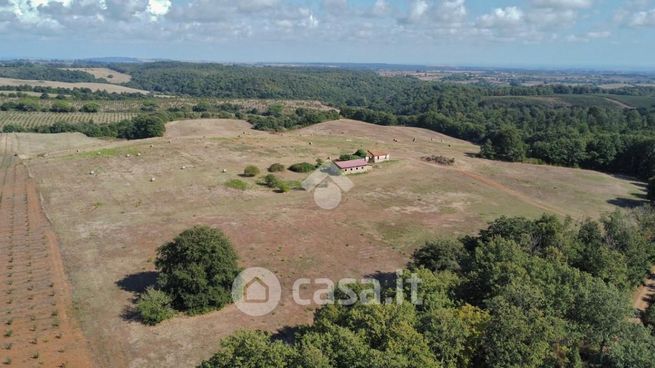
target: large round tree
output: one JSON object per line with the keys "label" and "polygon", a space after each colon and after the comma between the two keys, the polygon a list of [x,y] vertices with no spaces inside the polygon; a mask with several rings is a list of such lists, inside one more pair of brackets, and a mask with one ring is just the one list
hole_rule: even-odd
{"label": "large round tree", "polygon": [[234,279],[239,272],[237,261],[237,256],[228,238],[219,230],[204,226],[196,226],[181,233],[172,241],[159,248],[155,264],[159,272],[158,281],[160,288],[170,296],[173,308],[193,314],[222,307],[231,301],[231,287]]}

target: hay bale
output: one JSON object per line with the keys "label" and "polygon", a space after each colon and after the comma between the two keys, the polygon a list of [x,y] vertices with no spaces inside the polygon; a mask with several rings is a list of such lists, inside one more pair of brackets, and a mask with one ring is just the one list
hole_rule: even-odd
{"label": "hay bale", "polygon": [[156,180],[156,178],[155,177],[151,177],[150,180],[150,182],[155,182]]}

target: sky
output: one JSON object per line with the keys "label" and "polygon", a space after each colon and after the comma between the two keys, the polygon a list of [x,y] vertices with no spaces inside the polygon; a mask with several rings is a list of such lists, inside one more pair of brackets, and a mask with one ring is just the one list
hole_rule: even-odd
{"label": "sky", "polygon": [[294,0],[0,0],[0,58],[59,58],[64,59],[117,56],[202,61],[237,62],[333,62],[378,63],[465,66],[635,68],[655,69],[655,0]]}

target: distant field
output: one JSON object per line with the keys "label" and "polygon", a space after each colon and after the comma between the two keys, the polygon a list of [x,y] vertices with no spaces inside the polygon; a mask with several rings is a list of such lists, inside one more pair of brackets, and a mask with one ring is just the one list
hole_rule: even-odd
{"label": "distant field", "polygon": [[92,75],[97,78],[102,78],[106,79],[109,83],[118,84],[128,83],[131,79],[131,75],[119,72],[118,72],[108,68],[64,68],[67,70],[81,71]]}
{"label": "distant field", "polygon": [[514,107],[535,105],[547,107],[555,107],[572,106],[589,107],[593,106],[627,108],[652,107],[655,103],[655,97],[651,96],[624,96],[618,95],[604,94],[602,95],[566,95],[544,96],[492,96],[483,98],[483,103],[488,105],[499,106],[512,106]]}
{"label": "distant field", "polygon": [[33,80],[27,80],[8,78],[0,78],[0,86],[19,86],[24,85],[71,89],[76,88],[88,88],[95,91],[99,91],[104,90],[108,92],[123,93],[140,93],[147,94],[147,91],[121,86],[112,84],[96,83],[75,83],[51,81]]}
{"label": "distant field", "polygon": [[487,105],[498,106],[535,106],[533,105],[548,107],[556,107],[569,106],[570,104],[562,100],[558,97],[552,96],[493,96],[489,97],[483,98],[483,103]]}
{"label": "distant field", "polygon": [[618,101],[624,104],[629,105],[636,108],[650,108],[655,106],[655,96],[634,96],[612,95],[602,95],[605,97],[612,100]]}
{"label": "distant field", "polygon": [[41,112],[28,112],[0,111],[0,128],[9,123],[17,124],[29,128],[44,125],[50,125],[56,122],[78,123],[91,121],[95,123],[110,123],[128,119],[136,115],[136,113],[116,112],[102,113],[63,113]]}

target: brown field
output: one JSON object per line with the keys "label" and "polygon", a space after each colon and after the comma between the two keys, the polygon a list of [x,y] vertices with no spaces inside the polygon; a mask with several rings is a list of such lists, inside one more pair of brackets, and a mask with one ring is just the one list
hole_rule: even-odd
{"label": "brown field", "polygon": [[[638,203],[639,183],[591,171],[524,164],[501,163],[473,158],[478,146],[423,129],[379,126],[347,120],[323,123],[297,131],[276,134],[251,131],[247,123],[237,121],[197,120],[170,123],[166,137],[130,142],[81,141],[80,153],[72,142],[63,148],[57,139],[41,144],[39,151],[50,149],[54,152],[44,157],[23,152],[21,141],[36,138],[20,134],[7,136],[15,150],[32,158],[24,161],[34,176],[43,197],[43,203],[59,239],[64,266],[72,286],[74,309],[98,367],[175,367],[196,365],[215,351],[221,339],[239,329],[277,330],[283,327],[311,322],[313,309],[293,305],[288,290],[297,277],[327,277],[334,279],[390,272],[404,266],[414,248],[435,237],[473,233],[499,215],[538,216],[545,211],[580,219]],[[155,327],[147,327],[132,319],[130,311],[135,294],[154,281],[153,262],[156,248],[195,223],[216,226],[229,234],[244,266],[268,267],[280,277],[283,287],[282,305],[273,313],[263,318],[247,317],[231,306],[202,316],[174,318]],[[390,151],[393,161],[376,165],[369,173],[350,176],[354,186],[334,211],[316,207],[311,192],[297,191],[281,194],[256,184],[255,179],[240,177],[250,185],[245,191],[226,188],[224,182],[236,178],[247,164],[256,164],[263,170],[274,162],[289,164],[351,152],[361,147]],[[420,157],[434,154],[456,158],[455,166],[445,167],[422,161]],[[302,180],[304,175],[286,172],[281,175],[287,179]]]}
{"label": "brown field", "polygon": [[99,79],[102,78],[106,79],[109,83],[116,84],[121,84],[129,82],[131,79],[131,75],[123,73],[107,68],[64,68],[70,70],[75,70],[85,72],[94,76],[94,77]]}
{"label": "brown field", "polygon": [[3,327],[2,350],[0,354],[3,364],[21,367],[90,367],[92,361],[85,338],[72,316],[72,303],[70,289],[64,270],[56,237],[42,210],[36,186],[25,165],[17,162],[12,155],[7,154],[11,144],[16,142],[0,135],[0,147],[2,154],[0,166],[0,260],[3,269],[0,275],[0,303],[2,307],[2,323]]}
{"label": "brown field", "polygon": [[35,80],[27,80],[7,78],[0,78],[0,86],[18,86],[25,85],[45,87],[60,88],[70,89],[79,88],[87,88],[96,91],[101,91],[103,90],[112,93],[112,92],[119,93],[140,93],[147,94],[147,91],[121,86],[112,84],[98,83],[74,83],[53,81]]}

